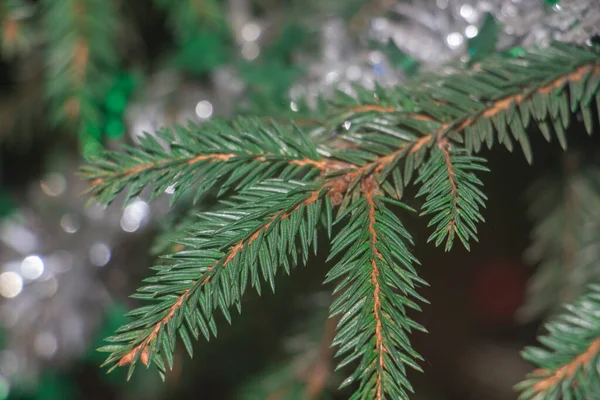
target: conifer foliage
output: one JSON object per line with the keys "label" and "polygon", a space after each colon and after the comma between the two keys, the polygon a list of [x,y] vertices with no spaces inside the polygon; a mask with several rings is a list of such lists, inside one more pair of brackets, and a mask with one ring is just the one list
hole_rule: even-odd
{"label": "conifer foliage", "polygon": [[523,357],[538,367],[523,381],[516,388],[522,391],[519,400],[538,399],[591,399],[600,397],[600,376],[597,366],[600,349],[600,286],[591,284],[587,293],[574,303],[566,306],[566,312],[546,326],[548,334],[539,338],[544,347],[528,347],[523,352]]}
{"label": "conifer foliage", "polygon": [[[511,150],[518,146],[530,163],[533,159],[527,126],[536,124],[545,138],[567,146],[566,128],[578,112],[590,133],[599,112],[592,108],[600,105],[600,55],[597,50],[556,43],[549,47],[499,53],[469,67],[460,66],[438,75],[421,77],[400,87],[370,91],[358,87],[353,98],[340,93],[330,100],[320,102],[309,124],[277,123],[264,119],[239,119],[163,129],[155,136],[145,135],[139,147],[125,147],[123,151],[107,152],[82,169],[83,176],[90,182],[90,197],[106,205],[112,202],[118,193],[126,190],[129,201],[150,185],[154,197],[172,187],[175,201],[185,192],[195,190],[197,200],[210,188],[216,188],[222,204],[214,210],[202,212],[178,242],[180,250],[165,256],[165,262],[152,268],[157,271],[134,296],[146,304],[130,313],[134,321],[118,330],[102,350],[109,353],[106,365],[128,367],[131,374],[136,364],[156,364],[163,374],[173,366],[173,353],[178,335],[191,356],[191,338],[216,336],[215,310],[231,321],[230,308],[241,309],[242,296],[249,285],[261,293],[264,284],[274,291],[278,272],[291,273],[296,264],[307,264],[310,252],[317,252],[317,234],[333,235],[329,260],[335,262],[326,275],[325,283],[336,282],[330,315],[339,319],[334,344],[339,367],[350,371],[342,386],[356,387],[352,399],[408,399],[413,388],[407,378],[407,368],[419,369],[420,356],[410,343],[411,332],[426,329],[413,319],[424,300],[417,291],[425,283],[419,276],[411,237],[401,220],[409,213],[416,213],[402,202],[405,186],[414,183],[423,202],[421,209],[433,231],[429,240],[450,250],[457,239],[468,249],[477,232],[486,198],[479,176],[487,170],[484,159],[474,156],[484,145],[490,148],[498,142]],[[543,369],[520,387],[524,399],[575,398],[598,388],[594,364],[600,350],[595,313],[599,292],[594,286],[592,293],[570,308],[567,316],[549,326],[550,335],[540,340],[554,351],[526,350],[525,356]],[[571,344],[573,332],[581,332],[576,344]],[[166,149],[157,138],[170,144]]]}

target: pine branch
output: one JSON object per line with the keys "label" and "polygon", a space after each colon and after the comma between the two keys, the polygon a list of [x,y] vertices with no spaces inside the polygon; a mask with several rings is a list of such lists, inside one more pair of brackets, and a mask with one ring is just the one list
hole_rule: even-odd
{"label": "pine branch", "polygon": [[421,310],[409,297],[423,300],[415,291],[416,286],[423,283],[412,266],[417,261],[406,246],[405,241],[412,243],[409,235],[398,218],[387,208],[386,203],[390,201],[379,195],[376,181],[371,178],[364,182],[361,189],[364,195],[335,222],[340,223],[349,213],[349,219],[346,225],[333,240],[330,259],[344,253],[343,257],[328,273],[326,282],[342,279],[334,291],[340,295],[331,307],[331,317],[341,316],[336,337],[332,343],[338,347],[337,357],[343,356],[338,369],[358,360],[360,364],[342,386],[349,385],[357,379],[361,385],[350,399],[368,398],[373,399],[407,399],[412,388],[406,377],[406,366],[421,370],[415,361],[422,359],[411,346],[407,334],[414,329],[425,330],[407,316],[408,309]]}
{"label": "pine branch", "polygon": [[81,121],[85,123],[81,128],[85,134],[88,124],[99,125],[100,112],[97,100],[101,97],[107,84],[108,73],[116,68],[118,61],[114,43],[114,35],[117,30],[118,18],[113,2],[104,0],[43,0],[42,2],[48,49],[47,92],[54,106],[54,120],[59,121]]}
{"label": "pine branch", "polygon": [[239,390],[239,400],[269,400],[302,399],[310,400],[321,399],[328,386],[332,372],[332,366],[333,350],[330,345],[335,335],[337,319],[327,319],[327,307],[319,307],[311,312],[306,321],[298,328],[290,341],[294,341],[296,349],[290,360],[281,363],[256,376]]}
{"label": "pine branch", "polygon": [[464,149],[452,147],[444,138],[432,152],[429,159],[420,171],[420,175],[415,183],[423,183],[416,197],[427,195],[425,203],[422,207],[422,215],[435,215],[428,226],[436,225],[436,229],[427,241],[435,241],[436,246],[446,240],[446,252],[451,249],[455,236],[459,238],[467,250],[471,249],[468,243],[470,239],[477,240],[476,222],[485,222],[480,212],[480,207],[485,207],[484,201],[488,199],[477,186],[482,186],[482,182],[475,176],[474,171],[489,171],[486,167],[481,165],[485,160],[468,154]]}
{"label": "pine branch", "polygon": [[274,291],[274,278],[282,264],[288,275],[291,266],[297,263],[297,248],[301,249],[302,262],[306,263],[310,246],[316,247],[316,227],[325,190],[300,182],[272,180],[243,190],[235,199],[235,204],[223,211],[206,212],[199,215],[203,220],[191,229],[188,237],[180,242],[186,249],[167,257],[171,263],[154,267],[158,275],[145,280],[149,285],[141,288],[134,297],[154,302],[129,313],[135,320],[120,328],[116,336],[106,339],[114,343],[99,350],[111,353],[105,362],[113,367],[130,365],[130,376],[137,361],[145,365],[154,362],[162,373],[172,366],[177,331],[191,357],[193,355],[190,334],[197,339],[201,332],[208,340],[211,334],[216,335],[216,325],[213,313],[218,308],[230,323],[232,321],[228,309],[234,305],[240,310],[240,301],[248,282],[261,293],[261,275]]}
{"label": "pine branch", "polygon": [[[373,175],[387,195],[400,200],[405,185],[409,183],[414,173],[426,159],[432,147],[446,139],[451,142],[462,143],[468,152],[479,152],[484,142],[490,148],[497,140],[512,151],[513,142],[509,134],[519,143],[528,161],[533,161],[526,127],[534,119],[547,140],[551,139],[550,123],[554,127],[556,138],[566,148],[565,128],[570,124],[570,112],[581,112],[587,131],[591,132],[593,124],[591,106],[594,99],[600,105],[600,54],[555,42],[552,48],[529,51],[511,59],[499,54],[474,66],[472,70],[453,71],[451,75],[427,78],[397,89],[403,102],[393,108],[386,103],[353,105],[338,119],[346,122],[337,125],[332,133],[336,135],[336,148],[322,144],[320,151],[323,155],[350,164],[343,176],[337,174],[330,179],[332,202],[344,205],[344,197],[356,192],[358,187],[355,183],[368,176]],[[339,144],[340,138],[352,146]],[[373,96],[384,98],[377,91]],[[360,95],[355,101],[362,101]]]}
{"label": "pine branch", "polygon": [[[172,129],[164,128],[154,136],[148,135],[143,137],[139,148],[125,147],[123,151],[106,152],[92,164],[83,167],[81,173],[90,183],[89,191],[94,199],[103,204],[110,204],[119,192],[129,185],[126,202],[132,200],[147,186],[152,185],[152,197],[157,196],[170,187],[174,190],[173,203],[189,189],[196,185],[196,200],[210,188],[219,185],[221,194],[230,189],[238,190],[269,178],[295,179],[308,173],[323,172],[338,168],[339,163],[321,159],[314,146],[297,129],[287,130],[273,123],[268,124],[256,119],[238,119],[234,123],[210,122],[200,125],[190,124],[187,129],[177,126]],[[170,143],[170,149],[166,149],[160,144],[159,139]]]}
{"label": "pine branch", "polygon": [[26,3],[21,0],[0,0],[0,39],[2,52],[3,56],[11,57],[18,53],[28,50],[30,43],[30,37],[31,33],[29,28],[26,23],[27,14],[31,14]]}
{"label": "pine branch", "polygon": [[[186,248],[171,256],[171,264],[154,267],[158,272],[135,297],[157,302],[131,313],[138,319],[110,339],[118,344],[103,349],[110,352],[108,364],[128,365],[156,363],[163,372],[170,364],[177,331],[191,355],[190,333],[208,337],[217,330],[213,313],[218,307],[229,321],[229,307],[237,305],[249,281],[260,293],[261,275],[274,289],[274,276],[281,265],[288,271],[296,261],[298,248],[305,263],[311,245],[316,246],[316,228],[323,204],[326,229],[331,233],[333,207],[338,207],[337,224],[345,223],[333,240],[330,258],[341,258],[328,273],[326,282],[339,280],[335,293],[339,296],[331,306],[331,317],[340,317],[335,343],[340,368],[356,362],[358,366],[342,386],[358,381],[360,386],[351,399],[407,399],[412,388],[406,377],[406,366],[418,369],[419,354],[413,349],[407,336],[413,329],[425,330],[408,316],[409,309],[419,310],[416,288],[425,283],[414,269],[415,259],[408,248],[412,238],[388,205],[404,206],[399,200],[416,170],[419,174],[420,195],[426,196],[422,214],[433,216],[430,225],[436,226],[431,239],[449,249],[456,235],[468,247],[468,239],[476,239],[476,222],[480,221],[485,199],[475,172],[485,170],[482,159],[471,156],[485,144],[490,147],[497,141],[512,149],[514,140],[519,143],[528,161],[532,160],[526,128],[533,119],[549,140],[551,123],[563,148],[571,113],[580,112],[589,132],[593,124],[591,106],[593,99],[600,106],[600,55],[586,49],[557,45],[512,56],[498,55],[477,64],[470,70],[463,69],[441,76],[430,76],[385,93],[379,87],[373,94],[363,89],[353,101],[340,108],[343,112],[309,133],[313,139],[334,136],[316,146],[298,127],[286,128],[259,120],[239,120],[231,125],[219,122],[161,131],[158,137],[171,145],[166,151],[155,138],[146,135],[139,149],[128,147],[124,153],[111,152],[83,170],[93,197],[106,205],[129,184],[128,200],[134,198],[144,187],[153,184],[153,197],[172,185],[175,189],[174,201],[195,184],[197,196],[218,185],[220,195],[226,192],[240,193],[227,210],[200,214],[205,221],[191,228],[188,237],[178,242]],[[293,183],[291,179],[302,179],[302,184]]]}
{"label": "pine branch", "polygon": [[[176,242],[188,236],[189,229],[201,220],[198,214],[202,212],[211,209],[204,202],[194,205],[190,204],[184,204],[181,210],[176,210],[166,216],[165,220],[161,222],[160,232],[154,240],[152,246],[149,251],[150,255],[154,257],[158,257],[182,250],[186,247]],[[180,211],[179,215],[173,215],[179,212]]]}
{"label": "pine branch", "polygon": [[217,28],[222,27],[225,23],[225,17],[222,9],[222,5],[217,1],[213,0],[153,0],[157,7],[167,12],[167,19],[169,24],[173,30],[177,41],[181,43],[188,42],[202,29],[207,27]]}
{"label": "pine branch", "polygon": [[[526,130],[531,120],[535,120],[547,139],[550,140],[550,123],[554,128],[556,136],[562,146],[566,147],[565,130],[570,121],[570,112],[581,112],[588,131],[592,129],[591,105],[600,84],[600,55],[580,48],[555,43],[552,48],[527,51],[513,58],[500,55],[493,56],[469,69],[454,70],[448,75],[428,77],[388,91],[367,92],[364,88],[355,99],[350,97],[336,116],[328,115],[323,129],[329,129],[329,135],[341,138],[354,144],[350,149],[328,149],[333,157],[367,169],[376,164],[379,169],[393,161],[399,161],[405,153],[417,153],[418,158],[423,158],[420,153],[444,137],[464,143],[467,150],[478,152],[484,142],[490,148],[496,140],[512,150],[514,140],[519,143],[527,159],[531,162],[532,157]],[[368,96],[377,103],[367,104]]]}
{"label": "pine branch", "polygon": [[562,174],[548,176],[534,184],[530,193],[531,200],[530,213],[535,225],[532,235],[532,243],[525,254],[531,265],[537,265],[537,269],[528,286],[528,299],[525,306],[520,310],[520,317],[527,321],[548,311],[554,312],[561,303],[575,300],[583,294],[589,282],[597,281],[600,277],[600,272],[597,267],[600,260],[600,250],[597,239],[600,228],[600,171],[596,165],[582,163],[575,154],[567,154]]}
{"label": "pine branch", "polygon": [[522,356],[538,368],[528,375],[526,380],[516,385],[515,389],[521,392],[519,399],[524,400],[533,399],[537,400],[560,399],[588,399],[597,398],[600,394],[600,375],[596,366],[600,350],[600,285],[590,285],[588,293],[571,305],[566,306],[567,311],[556,320],[547,325],[548,334],[539,338],[545,348],[529,347],[522,352]]}

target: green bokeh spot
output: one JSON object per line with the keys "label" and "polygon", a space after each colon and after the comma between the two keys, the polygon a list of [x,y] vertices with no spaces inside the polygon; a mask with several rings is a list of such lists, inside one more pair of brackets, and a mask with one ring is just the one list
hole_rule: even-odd
{"label": "green bokeh spot", "polygon": [[526,53],[526,50],[522,47],[515,47],[506,51],[505,54],[511,57],[518,57]]}
{"label": "green bokeh spot", "polygon": [[8,384],[6,381],[2,380],[1,382],[0,380],[0,400],[5,400],[9,397],[10,391],[10,389]]}
{"label": "green bokeh spot", "polygon": [[82,152],[84,157],[88,159],[97,157],[101,154],[104,149],[103,145],[97,140],[93,138],[88,137],[82,141]]}
{"label": "green bokeh spot", "polygon": [[135,76],[131,73],[122,73],[117,79],[116,87],[120,89],[124,92],[126,96],[130,95],[137,85]]}
{"label": "green bokeh spot", "polygon": [[119,139],[123,137],[125,133],[125,127],[121,120],[116,118],[110,118],[107,122],[105,129],[106,134],[109,138],[114,139]]}
{"label": "green bokeh spot", "polygon": [[175,57],[175,65],[192,73],[199,74],[205,73],[211,70],[227,61],[228,57],[226,49],[228,48],[219,34],[201,32],[195,35],[182,45]]}
{"label": "green bokeh spot", "polygon": [[[16,205],[14,201],[7,191],[0,189],[0,218],[5,217],[11,214],[14,209],[15,211]],[[3,346],[4,340],[4,330],[0,326],[0,348],[4,347]],[[0,399],[1,400],[1,396]]]}
{"label": "green bokeh spot", "polygon": [[81,130],[81,135],[85,141],[88,138],[94,139],[98,141],[100,141],[102,137],[102,130],[100,125],[92,122],[87,121],[82,127]]}
{"label": "green bokeh spot", "polygon": [[106,97],[106,109],[110,112],[118,116],[122,115],[125,109],[127,102],[126,94],[121,90],[116,90],[114,89],[108,93]]}

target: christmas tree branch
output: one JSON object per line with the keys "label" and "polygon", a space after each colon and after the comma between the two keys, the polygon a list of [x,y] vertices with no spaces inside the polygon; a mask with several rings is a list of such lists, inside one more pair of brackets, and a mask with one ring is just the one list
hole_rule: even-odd
{"label": "christmas tree branch", "polygon": [[589,368],[588,366],[597,355],[600,350],[600,338],[593,341],[583,353],[579,355],[570,362],[555,370],[541,369],[536,370],[531,374],[538,376],[545,377],[533,385],[533,391],[539,393],[547,392],[559,385],[564,380],[570,380],[574,378],[576,374],[580,369]]}
{"label": "christmas tree branch", "polygon": [[[155,136],[147,135],[142,138],[140,148],[125,147],[125,152],[105,152],[94,165],[82,167],[81,175],[90,182],[89,191],[94,199],[108,205],[126,186],[130,188],[126,201],[133,200],[146,186],[152,186],[152,196],[159,195],[169,188],[173,189],[175,201],[190,188],[196,186],[196,199],[212,187],[219,186],[221,194],[230,189],[241,189],[263,180],[276,177],[294,179],[316,171],[317,175],[324,174],[343,167],[341,162],[321,158],[314,145],[295,129],[287,130],[274,123],[267,124],[259,119],[238,119],[232,123],[210,122],[200,125],[190,124],[188,128],[178,127],[162,130]],[[245,130],[247,134],[239,136],[234,130]],[[171,144],[167,150],[159,139]]]}
{"label": "christmas tree branch", "polygon": [[339,320],[336,318],[327,318],[319,346],[318,356],[315,361],[310,367],[306,369],[306,394],[309,399],[316,399],[324,391],[326,387],[332,372],[333,350],[331,346],[336,332],[336,326]]}
{"label": "christmas tree branch", "polygon": [[[132,312],[137,320],[121,328],[116,336],[108,339],[116,344],[100,349],[111,353],[106,362],[115,366],[135,365],[138,360],[146,366],[153,360],[162,372],[167,370],[164,357],[171,368],[175,332],[179,332],[188,352],[192,354],[189,331],[197,338],[200,331],[208,338],[211,330],[216,334],[213,310],[219,307],[228,321],[232,320],[227,310],[234,303],[239,307],[240,298],[245,289],[248,275],[253,286],[260,292],[258,267],[261,267],[263,277],[274,290],[273,279],[278,267],[273,261],[291,257],[294,263],[297,256],[295,244],[296,234],[302,237],[303,263],[308,257],[307,245],[316,244],[315,234],[306,232],[306,228],[310,228],[312,232],[316,223],[315,212],[319,208],[326,191],[300,183],[268,182],[242,191],[239,197],[246,201],[229,210],[200,213],[202,219],[194,229],[195,235],[181,240],[186,249],[166,257],[174,262],[155,267],[159,274],[145,280],[150,285],[141,288],[135,297],[145,300],[153,300],[155,304],[142,307]],[[281,244],[277,255],[265,256],[272,247],[274,241]],[[289,264],[285,262],[286,269],[289,274]],[[200,305],[203,313],[198,312]]]}
{"label": "christmas tree branch", "polygon": [[554,313],[562,303],[572,301],[583,294],[589,282],[600,280],[600,272],[597,267],[600,257],[600,250],[596,242],[597,233],[600,228],[600,170],[594,163],[585,161],[585,157],[572,153],[567,153],[562,171],[549,174],[533,184],[529,195],[531,202],[529,210],[534,226],[532,234],[532,242],[526,253],[526,258],[529,263],[536,266],[536,271],[529,283],[527,300],[519,313],[520,318],[528,321],[549,312]]}
{"label": "christmas tree branch", "polygon": [[[218,307],[229,322],[231,305],[240,308],[241,297],[249,281],[260,293],[262,280],[275,287],[274,278],[281,265],[287,273],[300,255],[306,264],[310,245],[316,250],[317,227],[322,220],[330,236],[333,225],[341,226],[333,239],[328,260],[339,259],[327,274],[326,283],[336,281],[330,315],[339,319],[334,340],[340,368],[358,362],[357,367],[341,386],[359,383],[351,399],[407,399],[412,387],[406,376],[406,366],[419,370],[420,354],[410,345],[409,335],[413,329],[425,330],[408,315],[411,310],[421,310],[415,300],[425,301],[416,291],[424,283],[414,268],[418,262],[409,249],[412,238],[390,206],[409,208],[400,202],[405,187],[415,174],[420,196],[426,196],[421,215],[432,215],[429,224],[435,228],[429,239],[450,249],[456,236],[469,249],[468,240],[477,240],[477,223],[484,220],[481,212],[486,200],[476,173],[486,170],[483,159],[473,156],[485,143],[489,148],[497,141],[512,151],[513,141],[519,144],[528,161],[533,160],[526,127],[534,120],[549,141],[551,125],[560,144],[566,146],[565,130],[572,114],[579,111],[589,132],[592,126],[591,102],[600,103],[600,55],[590,49],[555,44],[548,48],[493,56],[468,69],[415,81],[397,89],[358,89],[355,97],[339,95],[329,103],[332,111],[315,110],[317,117],[325,116],[321,127],[309,131],[256,119],[237,119],[229,123],[214,121],[186,129],[179,127],[160,131],[157,138],[147,135],[139,148],[126,148],[126,152],[109,152],[82,171],[91,184],[92,197],[108,205],[128,185],[128,201],[151,184],[153,197],[174,186],[173,202],[195,184],[197,198],[210,188],[219,187],[219,195],[232,193],[225,210],[201,213],[199,221],[177,242],[183,247],[170,257],[170,264],[154,267],[158,272],[135,297],[157,302],[132,312],[137,320],[123,328],[106,350],[111,352],[107,363],[133,366],[140,357],[143,364],[154,361],[162,372],[171,364],[177,331],[191,356],[190,336],[217,334],[213,313]],[[553,372],[563,366],[538,360],[542,369]],[[319,387],[322,377],[318,373],[308,386]],[[596,335],[572,357],[585,353]],[[335,206],[338,212],[334,223],[332,215]],[[171,144],[167,151],[161,141]],[[321,141],[323,133],[331,136]]]}
{"label": "christmas tree branch", "polygon": [[416,262],[403,240],[411,241],[400,220],[384,206],[388,200],[380,196],[376,180],[372,176],[361,182],[363,197],[356,201],[352,208],[338,218],[338,222],[349,217],[346,225],[333,240],[330,259],[343,253],[341,260],[330,270],[326,281],[339,280],[334,292],[340,294],[331,307],[331,317],[341,316],[334,345],[338,346],[337,357],[344,356],[337,368],[345,366],[358,359],[360,366],[343,382],[343,387],[357,380],[361,383],[351,399],[366,398],[380,399],[387,398],[407,399],[407,391],[413,391],[405,376],[405,366],[420,369],[415,361],[422,359],[410,346],[407,335],[412,329],[424,330],[408,317],[406,308],[417,310],[421,309],[410,298],[422,299],[415,291],[416,285],[424,284],[411,265]]}
{"label": "christmas tree branch", "polygon": [[105,90],[110,71],[115,70],[118,60],[113,41],[117,29],[118,19],[114,4],[110,1],[96,0],[43,0],[46,33],[48,40],[48,66],[46,90],[54,106],[53,116],[56,121],[65,120],[83,122],[81,128],[83,133],[88,134],[87,129],[99,125],[100,112],[98,102]]}
{"label": "christmas tree branch", "polygon": [[567,311],[547,325],[548,334],[539,338],[544,347],[528,347],[522,352],[522,356],[538,368],[528,375],[526,380],[520,383],[515,388],[521,392],[519,400],[559,398],[595,398],[600,392],[599,380],[600,376],[595,364],[600,352],[600,285],[590,285],[588,293],[581,297],[573,304],[566,306]]}
{"label": "christmas tree branch", "polygon": [[[244,385],[239,392],[239,400],[282,400],[292,398],[313,399],[321,399],[331,380],[333,351],[331,344],[335,335],[338,318],[327,319],[326,308],[321,310],[321,304],[318,305],[301,325],[292,337],[293,343],[302,343],[294,352],[291,359],[270,367],[265,371],[251,379],[248,384]],[[327,320],[323,323],[324,317]]]}
{"label": "christmas tree branch", "polygon": [[384,372],[386,367],[384,357],[386,350],[384,346],[384,340],[382,331],[381,290],[379,279],[380,279],[379,261],[383,258],[377,247],[377,233],[375,229],[375,225],[376,221],[375,216],[376,207],[373,198],[376,190],[374,180],[369,181],[365,181],[365,186],[372,185],[372,187],[367,187],[364,189],[366,201],[368,205],[368,228],[370,237],[369,238],[372,256],[370,262],[372,267],[371,276],[371,280],[373,287],[373,314],[375,321],[375,330],[374,334],[375,338],[376,365],[376,375],[375,398],[379,400],[383,399],[383,386],[382,381]]}
{"label": "christmas tree branch", "polygon": [[[400,108],[388,107],[376,105],[364,105],[355,107],[351,109],[354,113],[398,113],[398,124],[409,126],[416,126],[420,122],[434,122],[437,126],[433,132],[414,138],[403,146],[388,154],[371,161],[365,165],[360,167],[364,171],[376,166],[379,171],[396,156],[409,149],[409,153],[414,153],[418,151],[425,145],[429,144],[446,136],[462,132],[475,125],[482,119],[493,119],[499,115],[525,103],[531,109],[522,112],[534,112],[531,102],[536,94],[548,96],[554,91],[562,90],[567,86],[581,83],[585,80],[590,80],[590,85],[594,85],[589,91],[595,90],[598,84],[597,80],[600,73],[600,61],[585,62],[584,65],[576,66],[574,71],[569,71],[554,78],[549,82],[541,85],[535,81],[521,87],[519,91],[491,102],[478,110],[473,110],[475,116],[466,113],[446,122],[426,113],[408,113]],[[591,98],[586,98],[586,107],[591,102]],[[363,118],[355,115],[354,118]],[[516,89],[511,86],[511,91]],[[547,80],[546,75],[542,79]],[[540,119],[545,118],[544,114]],[[497,124],[501,123],[493,121]]]}
{"label": "christmas tree branch", "polygon": [[2,52],[4,56],[10,57],[20,51],[27,50],[29,43],[29,29],[27,29],[25,18],[21,14],[25,14],[27,6],[22,0],[2,0],[0,3],[0,39]]}

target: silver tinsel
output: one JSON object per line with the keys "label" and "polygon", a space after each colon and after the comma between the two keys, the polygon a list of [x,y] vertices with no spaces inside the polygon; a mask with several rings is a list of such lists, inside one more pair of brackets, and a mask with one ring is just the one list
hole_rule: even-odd
{"label": "silver tinsel", "polygon": [[501,30],[498,47],[502,49],[514,46],[546,45],[552,40],[582,44],[588,41],[591,37],[600,33],[600,8],[597,0],[563,0],[552,6],[541,0],[418,0],[394,5],[390,18],[377,18],[372,22],[371,35],[381,40],[392,39],[399,47],[428,66],[435,66],[466,54],[466,44],[468,39],[476,36],[486,14],[491,14],[499,24]]}
{"label": "silver tinsel", "polygon": [[114,259],[116,249],[122,250],[129,237],[143,231],[153,219],[168,210],[168,200],[164,197],[150,206],[142,196],[123,209],[121,201],[106,209],[96,205],[85,206],[86,199],[81,195],[87,184],[74,175],[77,163],[73,162],[65,168],[50,171],[39,181],[32,183],[22,205],[13,215],[0,221],[0,324],[5,331],[5,346],[0,352],[0,382],[34,382],[45,365],[59,366],[69,363],[86,351],[102,317],[105,307],[112,301],[107,286],[113,291],[122,287],[131,271],[129,265],[122,269]]}
{"label": "silver tinsel", "polygon": [[[600,33],[600,5],[598,0],[563,0],[552,6],[540,0],[414,0],[405,2],[395,2],[381,14],[372,18],[364,35],[364,43],[373,40],[382,44],[392,40],[398,48],[421,63],[423,69],[432,70],[454,59],[467,57],[468,51],[467,44],[469,39],[477,36],[486,15],[491,14],[499,25],[500,31],[497,46],[499,50],[517,46],[546,45],[553,40],[582,44],[589,42],[590,38]],[[350,40],[346,26],[337,18],[326,20],[322,29],[322,53],[320,58],[312,63],[307,77],[293,88],[291,94],[292,98],[305,97],[312,99],[337,89],[351,93],[351,84],[359,84],[371,89],[376,82],[384,86],[397,84],[405,78],[403,72],[393,68],[381,51],[368,51],[368,46],[360,46]]]}

